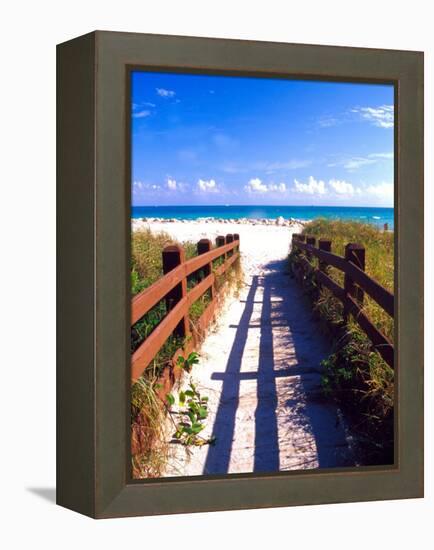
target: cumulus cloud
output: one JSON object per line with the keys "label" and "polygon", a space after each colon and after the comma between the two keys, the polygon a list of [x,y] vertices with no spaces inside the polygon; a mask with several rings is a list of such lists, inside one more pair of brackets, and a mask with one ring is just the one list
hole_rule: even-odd
{"label": "cumulus cloud", "polygon": [[378,107],[359,107],[351,109],[351,112],[358,114],[361,118],[368,121],[372,124],[378,127],[385,128],[393,128],[394,124],[394,105],[383,105]]}
{"label": "cumulus cloud", "polygon": [[267,185],[263,184],[261,180],[258,178],[252,178],[245,187],[245,189],[249,192],[262,193],[266,193],[268,190]]}
{"label": "cumulus cloud", "polygon": [[300,193],[303,193],[313,195],[322,195],[326,194],[326,188],[324,180],[317,180],[312,176],[310,176],[307,183],[302,183],[295,179],[294,182],[295,190]]}
{"label": "cumulus cloud", "polygon": [[250,193],[263,194],[270,192],[277,192],[282,193],[286,192],[286,183],[273,184],[275,183],[265,184],[258,178],[252,178],[245,187],[245,190]]}
{"label": "cumulus cloud", "polygon": [[393,183],[382,182],[382,183],[375,185],[371,185],[366,188],[366,193],[367,193],[377,198],[382,200],[393,201],[394,187]]}
{"label": "cumulus cloud", "polygon": [[277,191],[283,193],[286,191],[286,184],[282,182],[283,183],[275,184],[271,184],[268,186],[270,191]]}
{"label": "cumulus cloud", "polygon": [[176,94],[176,92],[172,90],[168,90],[163,88],[156,88],[156,93],[161,97],[166,98],[170,98],[175,96]]}
{"label": "cumulus cloud", "polygon": [[328,182],[330,186],[338,195],[353,195],[356,193],[360,194],[360,188],[355,188],[352,184],[342,180],[337,180],[333,179]]}
{"label": "cumulus cloud", "polygon": [[314,196],[326,197],[330,200],[339,200],[356,199],[359,201],[363,199],[376,203],[385,204],[393,204],[393,192],[394,188],[393,183],[382,182],[378,184],[364,185],[357,186],[344,180],[331,179],[327,182],[316,179],[311,175],[306,183],[300,182],[295,179],[293,191]]}
{"label": "cumulus cloud", "polygon": [[205,192],[214,192],[214,193],[219,191],[218,185],[214,179],[206,180],[199,179],[197,183],[197,185],[200,191]]}
{"label": "cumulus cloud", "polygon": [[177,190],[178,188],[178,186],[177,181],[171,178],[168,178],[166,182],[166,184],[169,190]]}

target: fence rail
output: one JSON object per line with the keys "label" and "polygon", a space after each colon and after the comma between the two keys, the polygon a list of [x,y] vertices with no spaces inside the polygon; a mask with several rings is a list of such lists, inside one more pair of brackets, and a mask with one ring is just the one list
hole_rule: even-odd
{"label": "fence rail", "polygon": [[[187,341],[183,350],[179,350],[175,353],[174,360],[182,352],[187,353],[191,350],[194,339],[191,334],[189,313],[190,307],[208,291],[211,290],[211,301],[197,322],[199,332],[204,331],[211,321],[215,311],[218,297],[215,289],[216,278],[223,275],[239,257],[239,250],[240,242],[238,234],[217,237],[215,248],[212,248],[211,241],[207,239],[201,239],[197,244],[197,256],[186,261],[184,251],[179,245],[170,245],[164,248],[162,254],[164,275],[156,282],[138,294],[132,299],[131,310],[131,327],[164,299],[166,303],[167,314],[132,355],[132,381],[137,380],[154,358],[171,335],[175,333]],[[187,291],[187,277],[200,272],[202,276],[200,281],[193,287]],[[212,263],[221,259],[221,264],[214,268]]]}
{"label": "fence rail", "polygon": [[[394,318],[394,295],[380,284],[365,273],[365,250],[363,246],[353,243],[346,244],[345,257],[337,256],[331,252],[332,241],[325,239],[319,239],[317,249],[315,238],[303,235],[293,234],[292,241],[292,247],[296,250],[297,248],[305,253],[305,257],[301,257],[299,262],[300,270],[297,275],[301,281],[308,272],[313,275],[317,283],[328,288],[343,304],[345,317],[352,316],[371,341],[374,347],[390,367],[394,368],[394,348],[392,343],[372,322],[363,311],[364,293],[368,294],[388,315]],[[344,273],[344,287],[342,287],[327,274],[327,266],[332,266]],[[314,267],[311,262],[312,257],[318,258],[319,268]]]}

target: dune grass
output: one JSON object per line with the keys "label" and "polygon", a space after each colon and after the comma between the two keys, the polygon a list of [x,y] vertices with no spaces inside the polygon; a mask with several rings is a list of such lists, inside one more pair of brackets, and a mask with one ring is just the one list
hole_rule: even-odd
{"label": "dune grass", "polygon": [[[394,372],[373,348],[370,341],[354,320],[344,321],[342,304],[328,289],[319,287],[309,275],[305,282],[305,291],[312,303],[314,311],[322,321],[333,342],[333,352],[324,362],[323,387],[324,392],[336,399],[346,412],[355,433],[361,460],[365,464],[389,464],[393,462]],[[344,256],[345,246],[349,242],[361,244],[365,247],[366,273],[393,293],[394,286],[394,236],[392,232],[384,232],[371,225],[354,222],[331,221],[320,219],[306,225],[302,233],[309,237],[332,239],[332,253]],[[363,310],[380,331],[392,341],[394,336],[394,322],[378,305],[365,294]],[[343,287],[343,273],[329,266],[327,273]],[[292,251],[289,257],[290,269],[294,267],[301,255],[300,251]],[[312,264],[317,265],[317,259],[311,259]]]}
{"label": "dune grass", "polygon": [[[329,220],[318,219],[308,224],[302,233],[317,238],[326,238],[332,240],[332,252],[344,257],[346,243],[357,243],[365,246],[365,270],[368,275],[390,291],[394,293],[394,233],[381,231],[374,226],[357,222],[327,221]],[[371,320],[383,334],[393,341],[394,335],[394,326],[393,321],[375,301],[365,294],[364,311]],[[344,275],[341,271],[331,268],[332,277],[342,286]]]}

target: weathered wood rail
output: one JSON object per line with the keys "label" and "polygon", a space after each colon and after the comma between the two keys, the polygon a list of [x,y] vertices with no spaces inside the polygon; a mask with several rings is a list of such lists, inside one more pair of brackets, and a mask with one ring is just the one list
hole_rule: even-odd
{"label": "weathered wood rail", "polygon": [[[133,382],[137,380],[155,357],[165,343],[173,333],[185,340],[184,347],[176,352],[172,361],[175,365],[177,356],[182,353],[189,353],[197,342],[198,334],[205,330],[213,318],[218,300],[216,289],[216,278],[223,275],[239,257],[239,250],[240,242],[238,234],[217,237],[215,248],[212,248],[211,241],[207,239],[200,240],[197,244],[198,255],[186,261],[183,248],[178,245],[170,245],[164,248],[162,254],[164,275],[156,282],[138,294],[132,299],[131,310],[131,327],[137,322],[161,301],[165,299],[167,314],[163,319],[133,353],[131,375]],[[199,298],[205,294],[209,289],[211,293],[211,301],[196,323],[197,329],[195,336],[191,334],[189,312],[190,308]],[[200,281],[190,289],[187,288],[187,277],[200,272],[202,276]],[[222,263],[213,269],[213,263],[220,259]]]}
{"label": "weathered wood rail", "polygon": [[[299,270],[297,274],[298,279],[302,280],[308,272],[312,274],[318,284],[327,287],[342,303],[344,307],[344,317],[352,316],[371,341],[374,347],[390,367],[394,368],[394,348],[392,343],[372,322],[363,311],[364,293],[368,294],[388,315],[394,318],[394,295],[365,273],[365,250],[363,246],[353,243],[347,244],[345,250],[345,258],[331,253],[332,241],[327,239],[319,239],[317,248],[315,238],[299,234],[293,234],[292,241],[292,246],[294,250],[298,249],[304,252],[299,261]],[[332,266],[344,273],[344,284],[343,288],[327,274],[327,266]],[[311,264],[312,257],[318,258],[318,268]]]}

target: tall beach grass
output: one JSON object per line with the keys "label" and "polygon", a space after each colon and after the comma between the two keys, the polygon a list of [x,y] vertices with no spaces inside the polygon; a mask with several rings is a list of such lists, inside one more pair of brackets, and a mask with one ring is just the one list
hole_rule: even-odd
{"label": "tall beach grass", "polygon": [[[393,462],[394,434],[394,372],[374,349],[370,341],[354,320],[344,321],[342,304],[328,289],[320,287],[308,276],[304,289],[312,302],[313,308],[333,342],[332,354],[324,361],[323,388],[325,393],[329,394],[341,405],[350,421],[356,438],[360,459],[363,464],[389,464]],[[306,225],[302,233],[317,239],[323,238],[332,240],[332,253],[344,256],[346,243],[358,243],[365,247],[366,273],[390,291],[394,291],[394,237],[393,232],[382,231],[373,226],[356,222],[333,221],[318,219]],[[394,338],[394,322],[375,301],[365,294],[363,310],[379,330],[393,342]],[[328,274],[343,287],[344,274],[329,266]],[[289,257],[290,269],[299,261],[300,251],[292,250]],[[313,258],[312,263],[317,267],[318,261]]]}

